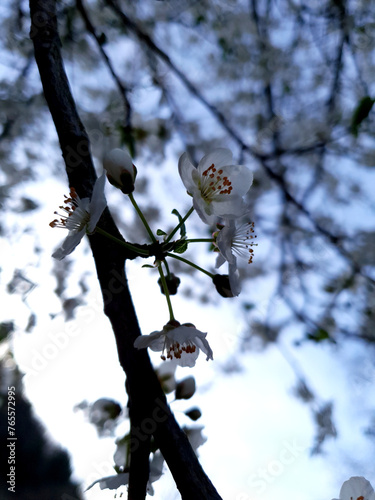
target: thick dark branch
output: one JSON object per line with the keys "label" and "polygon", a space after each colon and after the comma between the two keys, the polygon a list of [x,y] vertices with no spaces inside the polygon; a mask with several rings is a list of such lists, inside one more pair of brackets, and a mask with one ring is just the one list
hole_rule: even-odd
{"label": "thick dark branch", "polygon": [[[152,433],[173,475],[183,500],[219,500],[220,496],[204,472],[185,434],[180,428],[166,403],[165,397],[151,364],[146,350],[135,350],[133,341],[141,334],[128,287],[124,266],[126,256],[122,248],[114,242],[98,234],[95,234],[89,238],[103,296],[105,313],[111,321],[116,340],[120,363],[126,374],[130,409],[133,427],[132,432],[137,431],[137,436],[132,443],[132,449],[145,446]],[[57,27],[55,0],[30,0],[31,26],[31,36],[45,96],[56,128],[65,162],[70,185],[75,187],[80,197],[87,197],[91,195],[96,176],[89,148],[89,139],[78,115],[63,66]],[[132,469],[135,480],[131,498],[137,500],[145,497],[144,467],[141,471]],[[100,227],[117,237],[121,237],[107,208],[100,220]],[[134,428],[134,422],[140,425],[138,429]]]}

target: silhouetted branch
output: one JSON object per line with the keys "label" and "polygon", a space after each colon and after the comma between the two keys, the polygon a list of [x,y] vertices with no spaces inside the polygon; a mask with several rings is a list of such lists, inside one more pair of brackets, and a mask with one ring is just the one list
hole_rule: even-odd
{"label": "silhouetted branch", "polygon": [[[190,500],[221,499],[216,490],[204,472],[186,436],[177,423],[167,404],[166,399],[145,349],[134,349],[134,341],[141,334],[129,290],[124,266],[126,255],[119,245],[99,234],[93,234],[89,239],[95,262],[104,302],[104,310],[111,322],[115,336],[120,363],[126,374],[126,384],[129,400],[131,423],[134,431],[137,425],[141,426],[137,441],[132,443],[136,456],[140,458],[139,447],[143,448],[140,462],[145,463],[145,451],[148,439],[152,433],[171,471],[183,499]],[[56,7],[56,0],[30,0],[31,28],[31,36],[45,96],[55,125],[65,163],[70,185],[75,187],[80,197],[91,197],[96,175],[90,152],[89,139],[78,115],[65,72],[60,49],[61,44],[57,30]],[[134,478],[130,498],[137,500],[145,497],[145,477],[147,473],[144,468],[135,471],[131,463],[131,473]],[[117,237],[122,238],[107,208],[101,218],[99,224],[104,230]],[[146,421],[153,423],[151,432],[143,425]]]}

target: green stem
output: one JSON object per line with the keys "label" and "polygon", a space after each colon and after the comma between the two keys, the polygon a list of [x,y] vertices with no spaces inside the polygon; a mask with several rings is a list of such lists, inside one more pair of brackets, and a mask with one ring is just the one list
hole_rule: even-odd
{"label": "green stem", "polygon": [[179,224],[175,227],[171,233],[170,233],[165,241],[165,243],[168,243],[187,219],[193,212],[194,211],[194,207],[191,207],[189,211],[187,213],[182,219]]}
{"label": "green stem", "polygon": [[179,260],[196,269],[207,275],[212,279],[213,279],[215,275],[209,272],[195,264],[190,261],[175,254],[169,253],[169,251],[166,255],[172,258]]}
{"label": "green stem", "polygon": [[186,242],[189,243],[202,242],[213,243],[214,241],[214,239],[212,238],[199,238],[197,239],[187,239]]}
{"label": "green stem", "polygon": [[152,241],[152,242],[156,242],[157,240],[152,231],[148,223],[139,207],[134,198],[132,193],[131,192],[128,196],[142,222],[148,233]]}
{"label": "green stem", "polygon": [[126,248],[129,250],[133,251],[141,255],[149,256],[150,255],[148,251],[146,250],[140,249],[137,247],[123,241],[115,237],[109,233],[102,229],[96,226],[95,231],[97,232]]}
{"label": "green stem", "polygon": [[169,292],[164,274],[162,268],[161,263],[158,267],[158,269],[160,276],[161,281],[166,298],[168,306],[170,318],[170,321],[175,320],[173,312],[173,310],[170,298]]}
{"label": "green stem", "polygon": [[163,261],[166,271],[168,279],[169,278],[170,278],[171,273],[170,272],[169,266],[166,260]]}

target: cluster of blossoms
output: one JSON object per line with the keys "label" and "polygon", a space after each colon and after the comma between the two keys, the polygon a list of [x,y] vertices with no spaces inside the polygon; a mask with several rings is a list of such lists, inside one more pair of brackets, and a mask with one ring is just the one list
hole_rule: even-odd
{"label": "cluster of blossoms", "polygon": [[[160,248],[155,263],[161,277],[159,282],[167,299],[171,319],[161,330],[138,338],[134,346],[139,349],[148,347],[155,351],[162,351],[162,360],[174,360],[181,366],[194,366],[200,350],[204,352],[207,360],[213,359],[213,353],[206,339],[207,334],[198,330],[190,323],[181,324],[174,319],[169,295],[176,293],[179,279],[169,272],[169,268],[166,263],[166,256],[176,258],[202,271],[211,277],[219,293],[227,297],[237,296],[241,290],[237,265],[237,257],[245,257],[249,263],[253,260],[254,231],[252,222],[242,223],[242,219],[248,216],[248,210],[244,198],[253,183],[253,175],[246,166],[233,164],[233,156],[229,149],[219,148],[204,156],[196,168],[191,162],[186,152],[179,158],[178,167],[182,181],[193,201],[193,207],[183,219],[179,215],[180,222],[169,235],[160,230],[156,233],[164,236],[164,243],[160,243],[156,238],[135,201],[133,195],[137,169],[128,153],[120,149],[111,150],[103,160],[104,171],[95,184],[91,198],[80,198],[73,187],[65,201],[65,205],[60,207],[64,214],[56,213],[60,217],[51,222],[51,227],[61,227],[69,230],[69,234],[53,255],[56,259],[61,260],[73,251],[85,234],[91,234],[97,231],[105,236],[113,237],[98,227],[99,220],[106,206],[106,200],[104,195],[105,179],[128,196],[146,228],[152,241],[153,248]],[[206,240],[188,240],[185,235],[184,222],[194,209],[205,224],[213,225],[219,218],[221,223],[211,240],[218,254],[216,265],[218,269],[224,262],[228,262],[228,275],[213,274],[176,255],[185,252],[189,241],[208,241]],[[145,253],[128,243],[120,241],[118,242],[145,257],[157,254]],[[181,238],[176,243],[170,240],[180,228]],[[166,268],[167,276],[163,275],[162,262]],[[169,252],[170,247],[175,254]],[[170,283],[174,284],[173,291]]]}
{"label": "cluster of blossoms", "polygon": [[193,198],[193,205],[198,215],[204,223],[213,224],[219,216],[224,220],[224,224],[219,226],[220,230],[214,234],[214,243],[220,253],[217,259],[216,265],[217,269],[227,260],[230,288],[232,296],[238,296],[241,290],[236,255],[247,258],[250,264],[253,258],[254,234],[253,223],[241,224],[241,220],[249,214],[244,198],[253,183],[253,175],[247,167],[242,165],[233,165],[233,155],[229,149],[219,148],[201,158],[197,168],[191,163],[186,153],[181,156],[179,162],[179,172],[182,180],[188,192]]}

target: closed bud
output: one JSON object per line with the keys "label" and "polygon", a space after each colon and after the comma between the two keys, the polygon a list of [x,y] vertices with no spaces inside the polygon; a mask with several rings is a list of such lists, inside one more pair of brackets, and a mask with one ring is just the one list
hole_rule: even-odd
{"label": "closed bud", "polygon": [[216,274],[213,278],[213,282],[217,290],[220,295],[227,298],[230,297],[234,297],[234,295],[231,289],[230,283],[228,275],[224,275]]}
{"label": "closed bud", "polygon": [[[170,295],[174,295],[177,294],[177,290],[179,285],[180,285],[180,279],[172,273],[170,275],[165,278],[165,279],[167,286],[168,291]],[[161,293],[165,295],[165,293],[162,282],[161,278],[159,278],[158,283],[160,287],[161,291]]]}
{"label": "closed bud", "polygon": [[189,399],[194,395],[196,388],[195,379],[191,376],[184,379],[178,383],[176,387],[175,396],[176,400],[181,399]]}
{"label": "closed bud", "polygon": [[134,184],[137,173],[137,170],[129,154],[124,150],[117,148],[107,153],[104,158],[103,163],[104,168],[107,172],[108,181],[113,185],[121,190],[125,194],[131,194],[134,190]]}
{"label": "closed bud", "polygon": [[185,413],[191,420],[196,421],[200,418],[202,414],[200,410],[197,408],[193,408],[185,412]]}

